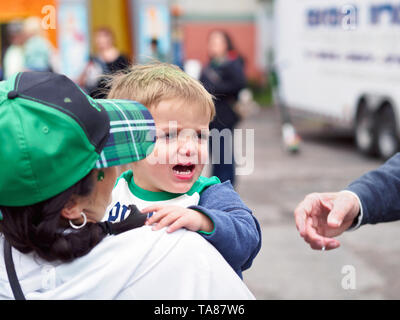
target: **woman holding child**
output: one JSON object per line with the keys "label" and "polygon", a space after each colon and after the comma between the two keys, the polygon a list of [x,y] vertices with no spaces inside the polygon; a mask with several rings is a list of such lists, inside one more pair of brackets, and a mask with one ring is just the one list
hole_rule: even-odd
{"label": "woman holding child", "polygon": [[143,160],[154,147],[154,122],[148,110],[136,102],[124,100],[95,100],[86,95],[70,80],[64,76],[45,72],[17,73],[7,81],[0,82],[0,140],[8,142],[0,150],[0,210],[2,214],[0,224],[0,246],[4,251],[0,258],[0,299],[254,299],[253,295],[215,249],[198,234],[182,229],[170,234],[164,229],[153,232],[149,226],[142,226],[146,218],[130,203],[124,221],[118,223],[100,222],[109,203],[117,175],[117,166]]}

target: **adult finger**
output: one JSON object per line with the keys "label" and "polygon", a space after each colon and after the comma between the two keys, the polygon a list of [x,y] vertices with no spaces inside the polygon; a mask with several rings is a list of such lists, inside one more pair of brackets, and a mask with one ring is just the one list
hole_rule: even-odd
{"label": "adult finger", "polygon": [[306,222],[307,217],[313,217],[314,224],[316,224],[318,220],[314,217],[320,217],[323,212],[325,207],[321,199],[322,194],[318,193],[312,193],[307,195],[303,201],[296,209],[295,213],[296,225],[302,236],[304,236],[306,229],[305,220]]}
{"label": "adult finger", "polygon": [[296,208],[294,213],[296,226],[302,237],[304,237],[306,233],[306,222],[307,216],[311,215],[312,210],[313,206],[313,202],[315,201],[315,197],[313,195],[309,195],[305,197],[305,198]]}
{"label": "adult finger", "polygon": [[304,240],[314,249],[321,249],[324,245],[323,240],[322,242],[323,237],[317,233],[313,225],[312,217],[308,217],[305,222],[306,222],[305,227],[305,233]]}
{"label": "adult finger", "polygon": [[313,225],[312,218],[307,218],[306,223],[306,234],[304,238],[305,241],[309,244],[312,249],[319,250],[329,250],[334,249],[340,246],[340,242],[335,239],[327,237],[320,235],[314,227]]}
{"label": "adult finger", "polygon": [[307,215],[303,207],[300,205],[294,212],[295,221],[296,227],[302,237],[304,237],[305,233],[305,222]]}
{"label": "adult finger", "polygon": [[328,216],[327,220],[329,227],[336,228],[340,227],[343,222],[348,215],[352,214],[355,207],[358,203],[356,198],[352,195],[347,193],[341,193],[335,201],[332,209]]}

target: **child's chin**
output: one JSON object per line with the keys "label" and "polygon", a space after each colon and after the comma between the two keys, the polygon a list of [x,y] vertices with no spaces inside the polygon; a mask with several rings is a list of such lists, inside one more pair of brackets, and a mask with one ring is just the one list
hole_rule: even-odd
{"label": "child's chin", "polygon": [[185,193],[189,191],[193,185],[193,183],[191,182],[186,182],[188,183],[183,183],[177,184],[173,186],[167,190],[168,192],[173,193]]}

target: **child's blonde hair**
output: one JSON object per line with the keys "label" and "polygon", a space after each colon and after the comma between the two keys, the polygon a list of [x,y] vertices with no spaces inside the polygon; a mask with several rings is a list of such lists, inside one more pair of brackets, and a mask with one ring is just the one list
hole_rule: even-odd
{"label": "child's blonde hair", "polygon": [[110,78],[110,90],[108,94],[108,99],[126,99],[138,101],[149,109],[156,107],[160,101],[175,98],[180,98],[186,101],[203,107],[203,112],[209,113],[211,122],[215,115],[215,108],[212,95],[208,93],[201,83],[184,72],[177,66],[165,63],[153,63],[142,65],[134,65],[126,71],[115,75]]}

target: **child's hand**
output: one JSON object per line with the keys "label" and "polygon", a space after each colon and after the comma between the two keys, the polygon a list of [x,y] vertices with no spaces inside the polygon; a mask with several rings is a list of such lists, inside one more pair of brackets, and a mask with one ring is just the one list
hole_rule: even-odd
{"label": "child's hand", "polygon": [[146,208],[141,211],[144,215],[145,214],[153,212],[153,215],[146,221],[146,225],[151,225],[157,222],[157,225],[153,226],[152,230],[158,230],[164,227],[169,226],[166,232],[173,232],[181,228],[185,228],[192,231],[199,231],[210,232],[214,229],[213,222],[206,215],[194,210],[182,207],[176,206],[159,206],[155,205]]}

